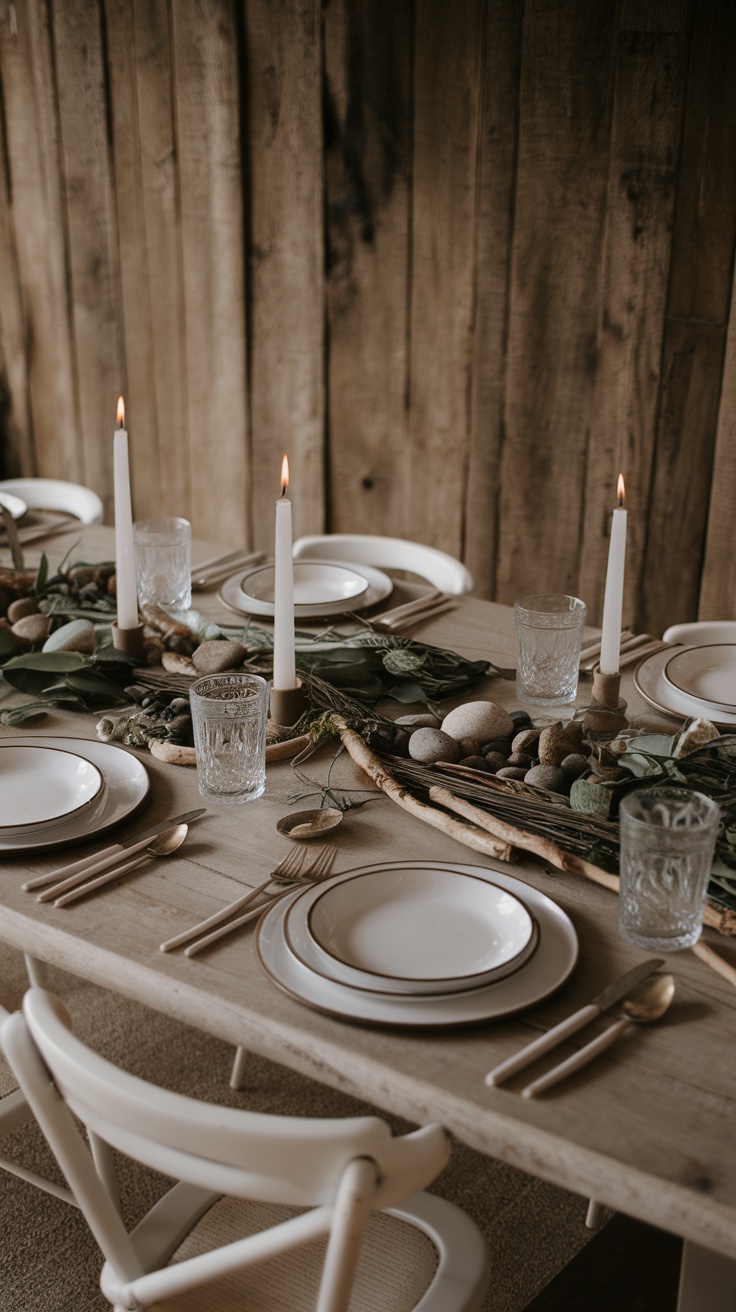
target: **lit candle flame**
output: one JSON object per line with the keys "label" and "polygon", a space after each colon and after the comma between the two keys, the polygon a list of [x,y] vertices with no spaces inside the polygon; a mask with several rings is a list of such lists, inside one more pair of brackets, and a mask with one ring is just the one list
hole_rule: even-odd
{"label": "lit candle flame", "polygon": [[618,479],[617,492],[618,505],[622,508],[625,504],[625,485],[623,476],[620,472]]}
{"label": "lit candle flame", "polygon": [[283,458],[281,472],[281,495],[284,496],[289,484],[289,469],[288,456],[285,454]]}
{"label": "lit candle flame", "polygon": [[120,429],[125,429],[125,407],[122,395],[118,397],[117,408],[117,424]]}

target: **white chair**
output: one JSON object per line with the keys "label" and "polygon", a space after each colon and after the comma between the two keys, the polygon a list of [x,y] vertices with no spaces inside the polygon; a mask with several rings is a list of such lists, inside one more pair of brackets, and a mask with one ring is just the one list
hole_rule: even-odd
{"label": "white chair", "polygon": [[736,621],[708,622],[704,621],[678,624],[669,627],[663,635],[663,641],[674,644],[695,645],[705,645],[721,643],[736,643]]}
{"label": "white chair", "polygon": [[425,578],[437,588],[449,594],[460,595],[471,591],[473,586],[472,575],[461,562],[448,554],[428,546],[396,538],[366,535],[334,534],[322,536],[309,536],[298,539],[293,546],[294,560],[303,558],[341,561],[409,572]]}
{"label": "white chair", "polygon": [[[63,1004],[52,994],[36,987],[27,992],[22,1011],[6,1019],[1,1034],[6,1054],[106,1259],[100,1287],[116,1311],[162,1306],[168,1312],[213,1308],[216,1312],[313,1308],[320,1312],[379,1312],[480,1312],[489,1276],[486,1243],[470,1217],[444,1200],[416,1192],[432,1181],[446,1163],[450,1149],[444,1130],[433,1125],[396,1139],[382,1120],[372,1117],[332,1120],[270,1116],[203,1103],[159,1088],[116,1068],[74,1037]],[[178,1181],[129,1235],[121,1221],[111,1161],[112,1147]],[[71,1112],[86,1125],[92,1158],[75,1124]],[[372,1247],[375,1267],[367,1272],[363,1260]],[[324,1258],[312,1241],[327,1240]]]}
{"label": "white chair", "polygon": [[[0,1056],[0,1141],[32,1119],[32,1114],[24,1095],[18,1087],[7,1065]],[[75,1206],[76,1202],[69,1190],[28,1169],[23,1167],[4,1155],[0,1155],[0,1168]],[[0,1004],[0,1024],[6,1019],[9,1013]]]}
{"label": "white chair", "polygon": [[19,479],[0,480],[0,491],[11,493],[21,498],[32,509],[67,512],[87,524],[102,523],[104,512],[103,503],[98,495],[90,489],[76,483],[44,478],[22,478]]}

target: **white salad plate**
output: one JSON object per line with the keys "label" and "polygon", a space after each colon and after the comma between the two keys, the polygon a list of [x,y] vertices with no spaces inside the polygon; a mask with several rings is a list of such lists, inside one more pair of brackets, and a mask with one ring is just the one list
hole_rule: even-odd
{"label": "white salad plate", "polygon": [[663,671],[665,680],[678,691],[699,700],[719,713],[723,711],[736,714],[736,644],[722,643],[689,647],[675,653],[666,663]]}
{"label": "white salad plate", "polygon": [[46,746],[13,745],[3,742],[0,746],[0,833],[4,836],[26,836],[69,821],[88,808],[103,788],[103,778],[98,768],[90,761],[70,751]]}
{"label": "white salad plate", "polygon": [[[293,562],[293,597],[295,605],[314,606],[322,607],[354,600],[367,590],[368,584],[366,578],[346,566],[314,561],[305,560]],[[268,606],[273,610],[275,587],[275,567],[271,563],[250,569],[241,582],[241,590],[249,603],[257,602]]]}
{"label": "white salad plate", "polygon": [[105,833],[119,825],[142,807],[149,794],[150,780],[145,766],[130,752],[115,744],[77,738],[54,738],[34,735],[4,739],[4,746],[45,747],[54,746],[60,750],[74,753],[92,763],[103,776],[105,784],[92,804],[79,814],[37,833],[12,836],[0,835],[0,853],[41,852],[70,845]]}
{"label": "white salad plate", "polygon": [[[524,965],[512,974],[478,988],[443,995],[398,996],[357,989],[323,977],[300,961],[290,949],[284,931],[285,917],[300,894],[298,890],[270,906],[257,924],[256,947],[259,960],[267,976],[291,997],[323,1013],[368,1024],[403,1027],[446,1027],[467,1026],[510,1015],[534,1005],[561,987],[572,971],[578,958],[578,939],[570,917],[547,896],[499,870],[468,865],[435,863],[432,868],[457,872],[485,879],[522,899],[539,927],[539,947]],[[354,877],[359,872],[351,871],[324,882],[323,888]],[[404,862],[393,862],[367,869],[403,869]]]}
{"label": "white salad plate", "polygon": [[668,648],[642,660],[634,672],[634,683],[639,693],[649,704],[657,709],[682,720],[694,717],[706,718],[718,727],[736,728],[736,711],[730,712],[724,709],[713,710],[709,704],[674,687],[664,676],[665,666],[672,657],[672,650]]}
{"label": "white salad plate", "polygon": [[[317,619],[368,607],[384,600],[392,591],[393,583],[389,576],[377,569],[362,565],[357,569],[341,562],[294,561],[295,600],[294,613],[296,619]],[[251,568],[233,575],[221,587],[219,596],[224,605],[235,612],[272,617],[274,612],[273,591],[273,564],[266,567]],[[364,586],[350,595],[338,596],[337,573],[360,580]],[[307,603],[297,598],[315,594],[315,578],[324,580],[320,586],[322,597],[332,589],[331,600],[318,600]],[[301,590],[302,569],[309,571],[311,593]],[[324,586],[329,574],[333,581],[329,586]],[[261,576],[260,580],[250,581],[253,574]],[[251,588],[263,594],[258,596],[252,595]],[[347,587],[347,580],[343,579],[343,586]]]}
{"label": "white salad plate", "polygon": [[4,506],[10,513],[13,519],[20,519],[27,513],[28,507],[27,503],[20,497],[10,492],[0,491],[0,506]]}
{"label": "white salad plate", "polygon": [[537,943],[537,926],[525,905],[515,895],[477,875],[438,867],[427,861],[392,867],[368,867],[328,888],[317,884],[302,892],[289,909],[283,930],[294,954],[311,969],[347,986],[392,994],[437,995],[477,988],[513,972],[530,956]]}

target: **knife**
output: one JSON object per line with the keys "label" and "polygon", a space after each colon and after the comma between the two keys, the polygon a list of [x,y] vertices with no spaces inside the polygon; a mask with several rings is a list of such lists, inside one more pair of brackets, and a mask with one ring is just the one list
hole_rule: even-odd
{"label": "knife", "polygon": [[[206,813],[206,808],[199,808],[182,815],[164,820],[142,832],[134,835],[93,855],[88,855],[75,862],[33,879],[22,885],[23,891],[30,891],[53,884],[63,878],[66,887],[72,887],[67,881],[80,882],[75,878],[80,875],[85,879],[92,873],[96,873],[115,863],[123,853],[131,854],[147,846],[150,840],[175,825],[192,822]],[[48,900],[48,896],[39,895],[39,901]],[[62,890],[55,889],[54,896]]]}
{"label": "knife", "polygon": [[609,985],[588,1004],[555,1026],[544,1035],[530,1043],[516,1054],[488,1072],[484,1080],[489,1087],[497,1085],[555,1047],[567,1037],[582,1028],[593,1019],[613,1006],[663,965],[663,959],[650,959],[637,966]]}

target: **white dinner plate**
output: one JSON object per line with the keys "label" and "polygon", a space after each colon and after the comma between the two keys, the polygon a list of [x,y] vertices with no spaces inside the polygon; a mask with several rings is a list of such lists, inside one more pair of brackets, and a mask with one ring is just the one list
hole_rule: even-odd
{"label": "white dinner plate", "polygon": [[82,813],[39,833],[13,837],[0,835],[0,853],[39,852],[63,847],[102,835],[122,823],[141,808],[150,793],[150,779],[145,766],[130,752],[115,744],[77,738],[66,738],[32,735],[5,739],[5,746],[53,746],[79,755],[96,766],[104,777],[105,785],[91,806]]}
{"label": "white dinner plate", "polygon": [[[367,590],[368,584],[366,578],[346,566],[316,561],[302,560],[293,563],[293,597],[295,606],[318,607],[322,608],[345,602],[353,602]],[[256,604],[267,608],[267,613],[274,614],[275,569],[273,564],[265,564],[249,570],[241,581],[241,589],[247,602],[252,606]]]}
{"label": "white dinner plate", "polygon": [[[452,870],[484,878],[523,899],[539,926],[540,941],[539,948],[522,968],[503,979],[472,990],[440,996],[404,997],[359,990],[325,978],[310,969],[291,952],[284,934],[284,920],[291,906],[300,895],[299,889],[267,909],[257,926],[256,941],[257,956],[267,976],[291,997],[325,1014],[369,1024],[405,1027],[452,1027],[476,1024],[506,1016],[532,1006],[561,987],[574,968],[578,954],[578,939],[573,925],[566,913],[544,894],[497,869],[458,864],[436,863],[436,869]],[[355,870],[326,881],[324,887],[355,876]],[[384,863],[383,869],[401,869],[404,862]]]}
{"label": "white dinner plate", "polygon": [[103,787],[103,778],[97,767],[87,759],[68,750],[44,746],[12,745],[3,741],[0,745],[0,833],[5,836],[26,836],[69,821],[90,806]]}
{"label": "white dinner plate", "polygon": [[[393,582],[385,573],[372,567],[362,565],[357,569],[342,562],[333,562],[329,568],[338,566],[362,577],[366,583],[366,588],[354,597],[309,605],[295,604],[294,609],[295,618],[304,620],[323,618],[369,607],[382,601],[389,596],[393,588]],[[252,568],[233,575],[221,586],[219,598],[227,608],[241,614],[254,614],[273,617],[273,602],[246,597],[242,586],[246,576],[253,572]],[[306,562],[294,562],[295,576],[299,565]],[[310,562],[321,564],[325,562]]]}
{"label": "white dinner plate", "polygon": [[0,491],[0,505],[8,509],[13,519],[20,519],[27,513],[28,505],[21,497],[9,492]]}
{"label": "white dinner plate", "polygon": [[634,684],[640,694],[650,705],[663,712],[682,720],[694,717],[703,717],[718,727],[729,728],[736,727],[736,712],[720,710],[716,713],[705,703],[681,691],[670,684],[663,674],[665,666],[673,654],[669,647],[641,661],[634,672]]}
{"label": "white dinner plate", "polygon": [[303,963],[327,977],[352,987],[393,994],[441,994],[477,988],[517,969],[534,949],[537,940],[536,925],[525,904],[508,891],[473,874],[436,867],[432,862],[408,862],[394,868],[368,867],[330,886],[315,885],[302,892],[289,909],[284,930],[290,948]]}
{"label": "white dinner plate", "polygon": [[663,671],[665,680],[678,691],[697,699],[719,713],[723,711],[736,714],[736,644],[722,643],[688,647],[675,653],[666,663]]}

